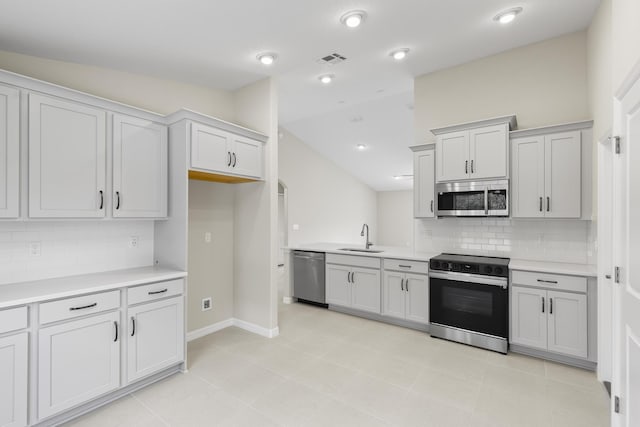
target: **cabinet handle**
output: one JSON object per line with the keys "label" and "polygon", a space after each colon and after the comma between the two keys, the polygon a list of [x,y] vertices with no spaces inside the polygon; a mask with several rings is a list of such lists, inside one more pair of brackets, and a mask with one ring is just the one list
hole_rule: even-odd
{"label": "cabinet handle", "polygon": [[99,210],[102,210],[104,205],[104,194],[102,190],[99,191],[100,199],[100,203]]}
{"label": "cabinet handle", "polygon": [[548,196],[546,197],[547,203],[547,209],[546,209],[548,213],[550,210],[550,197]]}
{"label": "cabinet handle", "polygon": [[465,161],[465,174],[468,174],[468,161],[469,160]]}
{"label": "cabinet handle", "polygon": [[408,283],[409,283],[408,279],[409,278],[405,279],[405,291],[408,292],[409,292],[409,288]]}
{"label": "cabinet handle", "polygon": [[474,160],[471,160],[471,172],[473,175],[474,171]]}
{"label": "cabinet handle", "polygon": [[554,284],[558,284],[558,282],[557,281],[549,280],[537,279],[538,282],[543,283]]}
{"label": "cabinet handle", "polygon": [[119,210],[120,206],[120,192],[118,191],[116,191],[116,210]]}
{"label": "cabinet handle", "polygon": [[231,153],[232,152],[228,151],[228,162],[227,166],[230,167],[231,165]]}
{"label": "cabinet handle", "polygon": [[542,212],[543,212],[543,197],[539,197],[539,211]]}
{"label": "cabinet handle", "polygon": [[117,321],[114,321],[115,336],[114,341],[115,342],[119,341],[118,340],[118,325]]}
{"label": "cabinet handle", "polygon": [[431,200],[430,205],[430,209],[433,214],[434,211],[434,202],[435,201]]}
{"label": "cabinet handle", "polygon": [[351,282],[350,278],[351,272],[348,272],[347,275],[347,279],[348,283],[352,283]]}
{"label": "cabinet handle", "polygon": [[131,336],[132,338],[135,334],[135,332],[136,326],[135,317],[132,316],[131,318],[132,324],[132,329]]}
{"label": "cabinet handle", "polygon": [[148,295],[152,295],[161,294],[166,292],[169,290],[166,288],[158,291],[150,291],[149,290]]}
{"label": "cabinet handle", "polygon": [[543,297],[541,297],[542,303],[542,313],[545,313],[545,298]]}
{"label": "cabinet handle", "polygon": [[550,305],[549,314],[553,314],[553,300],[554,299],[550,298]]}
{"label": "cabinet handle", "polygon": [[404,291],[404,280],[405,279],[401,278],[401,290]]}
{"label": "cabinet handle", "polygon": [[97,302],[88,305],[75,307],[70,307],[69,311],[74,311],[86,309],[95,307],[97,306]]}
{"label": "cabinet handle", "polygon": [[354,284],[355,284],[355,272],[352,272],[351,275],[351,279],[352,279],[351,283]]}
{"label": "cabinet handle", "polygon": [[233,163],[234,164],[231,166],[235,168],[236,164],[236,154],[234,151],[233,156]]}

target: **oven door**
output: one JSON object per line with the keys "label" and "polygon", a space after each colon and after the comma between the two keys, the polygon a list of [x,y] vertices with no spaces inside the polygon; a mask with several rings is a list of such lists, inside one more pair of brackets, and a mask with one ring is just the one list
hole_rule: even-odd
{"label": "oven door", "polygon": [[430,300],[430,322],[443,325],[502,338],[508,338],[508,282],[506,278],[493,277],[479,278],[466,273],[444,272],[430,272],[429,296]]}

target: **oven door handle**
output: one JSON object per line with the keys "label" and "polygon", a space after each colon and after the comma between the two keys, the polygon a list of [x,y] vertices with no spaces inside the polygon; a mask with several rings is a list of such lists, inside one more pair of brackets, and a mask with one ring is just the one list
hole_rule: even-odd
{"label": "oven door handle", "polygon": [[450,272],[439,272],[431,271],[428,277],[439,279],[456,281],[495,286],[499,286],[506,290],[508,286],[508,279],[499,277],[478,277],[478,276],[466,273]]}

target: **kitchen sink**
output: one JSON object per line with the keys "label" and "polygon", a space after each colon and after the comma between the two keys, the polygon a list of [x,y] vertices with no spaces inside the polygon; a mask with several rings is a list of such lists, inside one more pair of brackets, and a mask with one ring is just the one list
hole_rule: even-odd
{"label": "kitchen sink", "polygon": [[368,249],[360,248],[340,248],[339,250],[355,252],[375,253],[380,253],[384,251],[380,250]]}

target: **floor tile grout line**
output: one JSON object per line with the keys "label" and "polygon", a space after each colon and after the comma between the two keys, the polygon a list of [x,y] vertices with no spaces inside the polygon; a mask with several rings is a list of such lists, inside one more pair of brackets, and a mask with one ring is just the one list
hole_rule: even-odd
{"label": "floor tile grout line", "polygon": [[170,423],[166,420],[161,415],[157,413],[140,399],[132,393],[128,394],[138,403],[149,411],[153,416],[161,421],[165,426],[170,427],[171,427]]}

